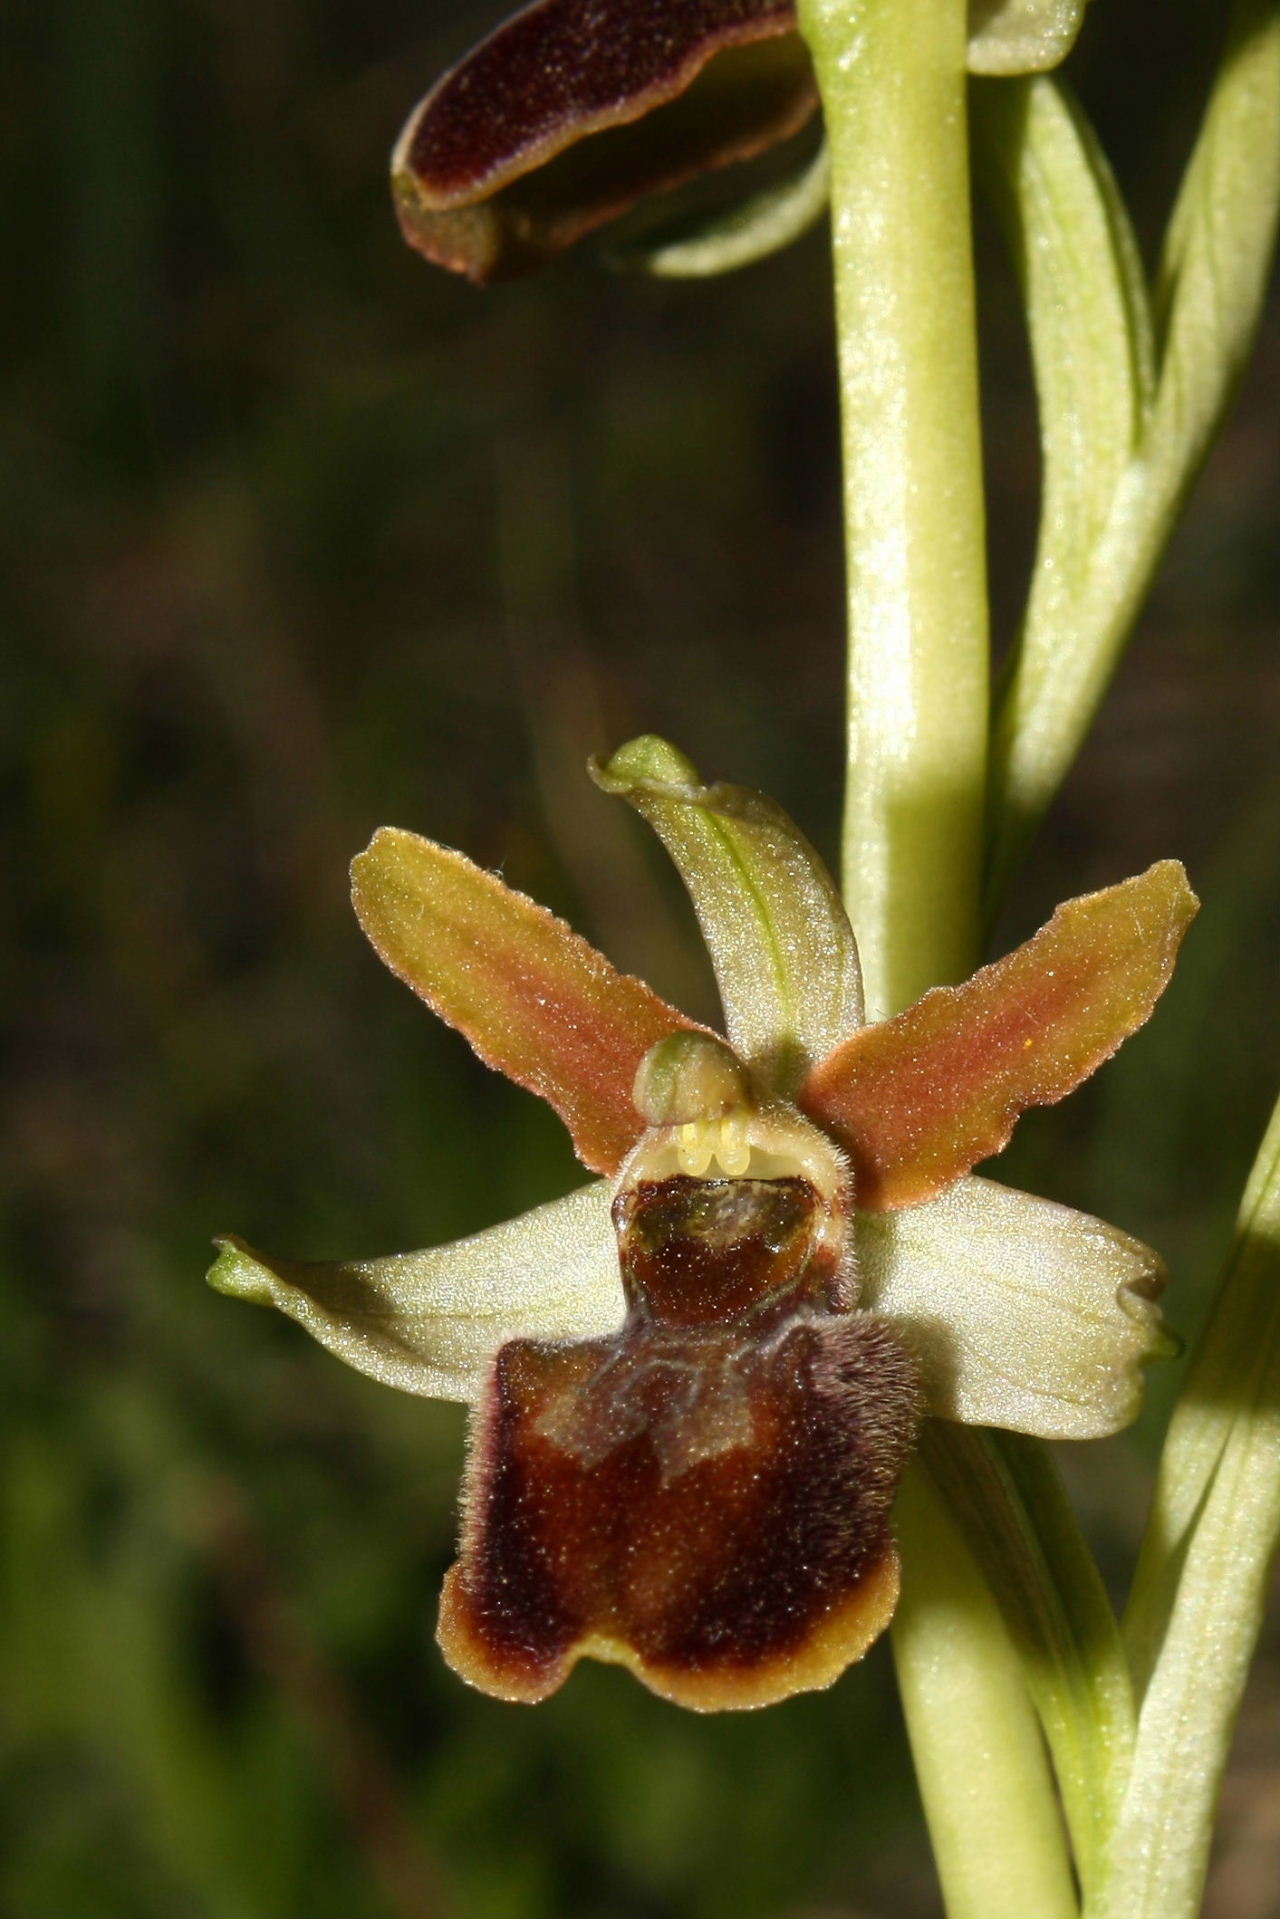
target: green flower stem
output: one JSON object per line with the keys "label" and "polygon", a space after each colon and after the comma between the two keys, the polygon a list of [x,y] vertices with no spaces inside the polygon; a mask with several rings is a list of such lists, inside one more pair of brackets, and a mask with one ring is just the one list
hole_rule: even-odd
{"label": "green flower stem", "polygon": [[[978,959],[980,865],[988,722],[988,625],[969,204],[965,0],[800,0],[800,23],[815,58],[829,139],[845,480],[849,616],[849,703],[844,885],[863,960],[869,1016],[895,1012],[936,982],[967,976]],[[950,1919],[1065,1919],[1078,1911],[1056,1798],[1019,1651],[971,1553],[921,1469],[911,1474],[898,1511],[905,1589],[893,1635],[898,1673],[924,1803]]]}
{"label": "green flower stem", "polygon": [[1271,1563],[1280,1537],[1280,1110],[1278,1103],[1246,1190],[1237,1235],[1213,1308],[1171,1422],[1127,1624],[1135,1674],[1143,1688],[1131,1779],[1113,1839],[1105,1895],[1096,1908],[1097,1919],[1192,1919],[1199,1910],[1218,1790],[1254,1644],[1261,1624]]}
{"label": "green flower stem", "polygon": [[1062,1830],[1039,1729],[1018,1657],[992,1596],[927,1469],[919,1464],[908,1472],[895,1513],[904,1567],[903,1591],[892,1635],[901,1694],[948,1919],[1076,1919],[1078,1908]]}
{"label": "green flower stem", "polygon": [[966,0],[801,0],[800,23],[815,58],[831,152],[833,234],[842,408],[849,610],[848,762],[843,889],[861,948],[870,1017],[893,1013],[938,981],[966,977],[978,959],[978,896],[988,721],[987,601],[970,224],[965,58]]}

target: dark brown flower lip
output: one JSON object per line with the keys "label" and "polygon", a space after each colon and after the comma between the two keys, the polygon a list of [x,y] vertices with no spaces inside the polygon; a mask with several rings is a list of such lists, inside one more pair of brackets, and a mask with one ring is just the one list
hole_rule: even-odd
{"label": "dark brown flower lip", "polygon": [[437,210],[469,205],[593,133],[637,119],[686,90],[707,62],[726,49],[792,31],[796,9],[786,0],[554,0],[537,0],[501,25],[441,79],[411,116],[397,148],[392,171],[411,173],[422,207]]}
{"label": "dark brown flower lip", "polygon": [[[822,1260],[809,1270],[823,1203],[804,1178],[703,1180],[677,1176],[623,1191],[613,1212],[631,1307],[619,1333],[576,1343],[516,1339],[500,1348],[476,1424],[459,1561],[445,1584],[439,1639],[451,1663],[469,1681],[506,1699],[533,1701],[554,1691],[583,1654],[623,1663],[661,1695],[694,1708],[753,1706],[830,1683],[888,1623],[898,1586],[889,1512],[920,1413],[916,1365],[886,1319],[824,1309]],[[781,1314],[766,1327],[759,1310],[775,1297]]]}
{"label": "dark brown flower lip", "polygon": [[[516,1340],[502,1349],[479,1423],[469,1482],[461,1556],[446,1581],[438,1637],[460,1676],[499,1697],[531,1703],[555,1691],[582,1655],[623,1663],[660,1696],[699,1710],[752,1707],[830,1684],[887,1625],[897,1595],[897,1563],[888,1514],[914,1436],[918,1407],[915,1367],[886,1321],[859,1313],[819,1319],[796,1318],[786,1335],[761,1345],[731,1327],[686,1330],[678,1368],[683,1391],[666,1402],[649,1331],[635,1323],[614,1338],[568,1346]],[[617,1385],[648,1382],[656,1403],[644,1410],[617,1396]],[[675,1358],[666,1339],[661,1356],[669,1369]],[[611,1354],[630,1366],[602,1367]]]}

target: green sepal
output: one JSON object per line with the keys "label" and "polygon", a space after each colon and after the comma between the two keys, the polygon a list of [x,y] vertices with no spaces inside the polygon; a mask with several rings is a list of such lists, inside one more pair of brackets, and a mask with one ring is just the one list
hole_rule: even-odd
{"label": "green sepal", "polygon": [[581,1340],[617,1330],[625,1310],[610,1210],[611,1187],[598,1181],[508,1222],[438,1248],[372,1259],[335,1262],[291,1260],[266,1255],[231,1237],[217,1241],[221,1251],[207,1278],[215,1289],[251,1303],[274,1306],[299,1323],[328,1351],[387,1386],[430,1397],[473,1403],[483,1386],[496,1350],[513,1337]]}
{"label": "green sepal", "polygon": [[651,224],[641,236],[608,252],[608,263],[616,268],[660,278],[691,279],[715,277],[754,264],[789,246],[818,222],[829,204],[829,157],[825,146],[796,172],[725,211]]}
{"label": "green sepal", "polygon": [[970,0],[967,65],[974,74],[1005,76],[1044,72],[1058,65],[1071,50],[1082,26],[1086,0]]}
{"label": "green sepal", "polygon": [[703,784],[694,765],[677,749],[654,736],[643,736],[622,747],[606,763],[592,763],[592,776],[604,791],[625,799],[652,825],[671,855],[690,894],[713,963],[725,1013],[727,1035],[736,1052],[757,1071],[771,1093],[786,1096],[795,1092],[812,1064],[823,1059],[860,1026],[863,1016],[861,977],[853,934],[833,880],[810,843],[778,805],[754,790],[725,783]]}
{"label": "green sepal", "polygon": [[892,1318],[922,1367],[927,1410],[935,1416],[1057,1439],[1097,1438],[1123,1429],[1141,1410],[1143,1363],[1178,1351],[1155,1304],[1168,1279],[1163,1263],[1149,1247],[1094,1217],[972,1175],[958,1181],[940,1197],[893,1214],[860,1213],[855,1224],[862,1304]]}

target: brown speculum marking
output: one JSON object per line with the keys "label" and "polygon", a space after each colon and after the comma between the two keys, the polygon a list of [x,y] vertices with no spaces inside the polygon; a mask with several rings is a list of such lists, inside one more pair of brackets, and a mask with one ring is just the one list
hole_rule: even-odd
{"label": "brown speculum marking", "polygon": [[915,1432],[915,1369],[887,1324],[872,1315],[832,1310],[830,1264],[813,1256],[823,1220],[819,1197],[805,1179],[672,1179],[639,1182],[614,1205],[629,1313],[618,1335],[571,1345],[518,1340],[502,1348],[478,1425],[461,1555],[446,1584],[439,1636],[448,1657],[465,1678],[504,1698],[534,1700],[554,1691],[583,1652],[627,1663],[655,1691],[694,1707],[753,1705],[831,1681],[884,1628],[896,1594],[896,1564],[888,1513]]}
{"label": "brown speculum marking", "polygon": [[619,1194],[613,1206],[624,1286],[631,1310],[649,1321],[677,1326],[757,1320],[762,1313],[795,1311],[802,1303],[827,1307],[830,1274],[813,1258],[822,1224],[820,1203],[812,1185],[804,1178],[709,1180],[677,1176],[643,1181]]}

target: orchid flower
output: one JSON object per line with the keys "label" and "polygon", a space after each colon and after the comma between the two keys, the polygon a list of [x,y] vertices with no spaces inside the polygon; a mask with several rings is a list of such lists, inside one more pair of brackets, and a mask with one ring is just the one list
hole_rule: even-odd
{"label": "orchid flower", "polygon": [[[530,270],[650,195],[665,192],[706,171],[746,159],[797,134],[817,111],[818,92],[809,55],[796,28],[795,0],[532,0],[444,75],[409,117],[392,156],[393,191],[405,238],[431,260],[482,283]],[[968,59],[972,72],[1003,75],[1042,70],[1062,60],[1078,32],[1086,0],[971,0]],[[771,192],[760,214],[771,239],[750,257],[792,238],[824,205],[823,167],[806,156],[788,192]]]}
{"label": "orchid flower", "polygon": [[889,1623],[899,1586],[890,1510],[921,1416],[945,1417],[1062,1439],[1113,1433],[1138,1411],[1141,1362],[1169,1348],[1156,1301],[1166,1277],[1157,1255],[1112,1226],[970,1173],[1005,1144],[1021,1111],[1065,1096],[1152,1012],[1197,904],[1176,861],[1062,906],[1032,940],[960,985],[934,988],[893,1020],[866,1025],[855,939],[832,879],[793,822],[764,795],[727,784],[706,785],[673,747],[645,737],[593,770],[600,786],[634,804],[666,843],[692,896],[724,1002],[726,1039],[710,1033],[612,965],[564,923],[458,853],[399,829],[382,829],[353,865],[355,911],[377,952],[486,1062],[552,1103],[595,1183],[456,1244],[382,1259],[321,1263],[270,1258],[228,1238],[209,1277],[225,1293],[283,1309],[339,1357],[387,1385],[472,1406],[460,1556],[446,1581],[438,1637],[460,1675],[505,1700],[543,1699],[584,1655],[624,1664],[658,1694],[695,1709],[754,1706],[831,1683]]}

